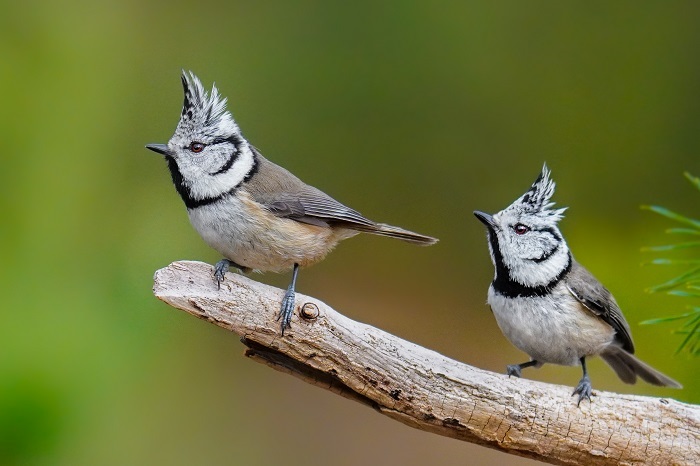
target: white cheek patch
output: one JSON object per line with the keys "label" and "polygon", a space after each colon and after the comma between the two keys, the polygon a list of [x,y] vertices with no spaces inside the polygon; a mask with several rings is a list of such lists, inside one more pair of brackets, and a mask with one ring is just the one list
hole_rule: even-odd
{"label": "white cheek patch", "polygon": [[[195,199],[201,199],[217,197],[231,190],[241,183],[253,168],[255,161],[251,150],[244,144],[238,153],[237,157],[229,169],[221,173],[216,174],[204,173],[198,173],[192,177],[186,176],[186,179],[195,180],[195,182],[190,182],[189,186],[191,194]],[[191,167],[200,172],[203,169]]]}
{"label": "white cheek patch", "polygon": [[523,285],[533,287],[545,285],[549,283],[556,277],[567,267],[569,259],[568,256],[568,249],[564,241],[552,255],[542,262],[538,262],[528,259],[506,258],[506,265],[509,270],[511,279]]}

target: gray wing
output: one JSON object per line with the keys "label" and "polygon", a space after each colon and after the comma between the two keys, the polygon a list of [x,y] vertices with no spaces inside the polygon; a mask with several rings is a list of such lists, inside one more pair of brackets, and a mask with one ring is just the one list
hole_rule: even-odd
{"label": "gray wing", "polygon": [[271,212],[278,216],[292,219],[300,222],[324,226],[334,223],[344,223],[362,226],[375,226],[374,222],[370,221],[354,210],[342,204],[321,191],[316,192],[312,191],[292,194],[288,193],[280,193],[276,198],[263,203]]}
{"label": "gray wing", "polygon": [[613,327],[616,332],[616,340],[621,344],[623,349],[634,354],[634,347],[629,326],[613,296],[588,270],[572,259],[572,269],[565,279],[566,284],[568,289],[577,300],[590,311],[601,318],[607,323]]}
{"label": "gray wing", "polygon": [[330,224],[349,224],[350,229],[354,226],[363,227],[375,227],[376,223],[364,217],[358,212],[344,205],[318,189],[306,184],[287,170],[265,159],[256,148],[251,145],[258,164],[257,171],[246,183],[246,189],[256,202],[260,203],[277,216],[293,219],[300,222],[322,226],[326,226]]}

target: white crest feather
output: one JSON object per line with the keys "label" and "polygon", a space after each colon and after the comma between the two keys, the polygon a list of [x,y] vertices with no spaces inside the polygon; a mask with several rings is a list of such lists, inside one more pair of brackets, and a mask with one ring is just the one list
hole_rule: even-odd
{"label": "white crest feather", "polygon": [[555,203],[550,201],[555,191],[556,184],[550,177],[551,172],[545,163],[540,174],[528,191],[511,204],[510,208],[518,210],[524,213],[535,214],[547,216],[556,222],[562,219],[566,208],[554,209],[550,209]]}
{"label": "white crest feather", "polygon": [[184,93],[184,100],[179,127],[184,130],[188,128],[198,128],[206,136],[217,137],[241,133],[230,112],[226,110],[227,99],[220,95],[216,85],[212,86],[211,93],[207,93],[198,77],[193,72],[182,71],[182,81]]}

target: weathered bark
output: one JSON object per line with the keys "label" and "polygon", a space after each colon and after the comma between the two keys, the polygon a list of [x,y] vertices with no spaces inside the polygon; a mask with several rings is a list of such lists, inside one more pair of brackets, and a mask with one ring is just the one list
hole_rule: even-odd
{"label": "weathered bark", "polygon": [[238,334],[247,347],[246,356],[333,392],[372,407],[379,412],[412,427],[554,464],[571,465],[664,464],[700,464],[700,407],[671,400],[601,392],[590,403],[584,402],[578,408],[570,388],[524,379],[513,379],[466,365],[367,325],[350,320],[318,300],[297,293],[297,306],[291,329],[281,335],[277,317],[283,291],[230,273],[218,291],[212,277],[212,266],[197,262],[176,262],[156,272],[154,294],[169,304]]}

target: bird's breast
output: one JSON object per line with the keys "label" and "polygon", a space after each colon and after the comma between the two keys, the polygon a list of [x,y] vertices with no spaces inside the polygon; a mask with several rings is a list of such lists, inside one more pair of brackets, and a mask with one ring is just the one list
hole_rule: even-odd
{"label": "bird's breast", "polygon": [[551,293],[544,296],[524,297],[506,297],[495,292],[492,286],[489,290],[488,301],[501,331],[511,343],[537,361],[567,365],[578,365],[580,357],[597,354],[613,341],[614,331],[612,327],[588,311],[560,284],[553,289]]}
{"label": "bird's breast", "polygon": [[278,217],[251,198],[248,194],[239,192],[219,202],[188,211],[191,223],[207,244],[225,257],[242,266],[261,271],[281,272],[290,270],[295,263],[304,266],[310,265],[324,258],[344,236],[342,230],[335,230],[329,227],[305,224],[290,219]]}

